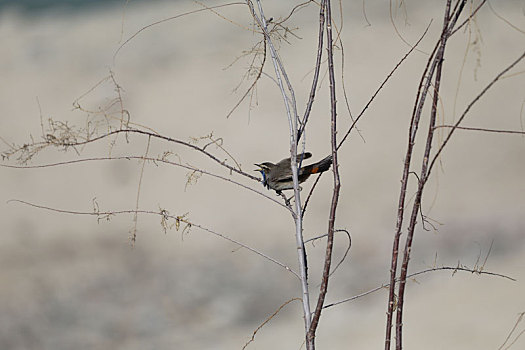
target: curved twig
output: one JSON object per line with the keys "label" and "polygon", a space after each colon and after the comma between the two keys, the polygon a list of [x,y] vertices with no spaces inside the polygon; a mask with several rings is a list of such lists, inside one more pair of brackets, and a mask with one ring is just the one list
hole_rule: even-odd
{"label": "curved twig", "polygon": [[163,210],[159,211],[141,210],[98,211],[88,212],[59,209],[41,205],[17,199],[12,199],[7,201],[7,203],[21,203],[33,207],[64,214],[80,215],[84,215],[102,217],[108,217],[121,214],[133,214],[131,215],[142,214],[157,215],[166,218],[170,218],[178,222],[182,222],[217,236],[228,241],[246,249],[285,269],[290,272],[298,278],[299,278],[299,274],[283,263],[247,245],[218,232],[217,232],[202,225],[193,223],[182,217],[167,214],[167,211]]}
{"label": "curved twig", "polygon": [[355,119],[340,141],[337,147],[338,151],[347,138],[352,130],[360,119],[379,93],[396,71],[401,65],[416,48],[423,39],[428,31],[432,22],[431,21],[421,36],[411,49],[402,57],[376,90],[372,96],[369,100]]}
{"label": "curved twig", "polygon": [[[345,229],[338,229],[334,231],[334,233],[341,232],[345,232],[349,240],[349,242],[347,248],[344,253],[343,256],[330,273],[330,277],[335,273],[346,258],[351,248],[352,242],[350,233]],[[325,234],[305,240],[305,244],[312,241],[323,238],[329,236],[326,234]]]}
{"label": "curved twig", "polygon": [[250,339],[246,342],[242,348],[242,350],[246,349],[247,346],[254,341],[255,337],[255,336],[258,332],[263,327],[272,319],[286,306],[290,303],[294,301],[301,301],[301,299],[299,298],[293,298],[280,305],[279,307],[275,312],[266,319],[263,323],[259,325],[253,333]]}
{"label": "curved twig", "polygon": [[61,147],[74,147],[84,145],[98,141],[116,134],[123,133],[127,134],[131,133],[144,135],[153,138],[155,138],[170,142],[179,144],[197,151],[205,155],[224,167],[225,167],[231,171],[249,178],[256,181],[261,181],[258,177],[252,175],[225,163],[209,152],[202,148],[188,142],[155,133],[137,129],[120,129],[111,131],[99,136],[82,141],[70,142],[66,141],[62,143],[59,139],[56,143],[50,141],[35,143],[31,146],[40,146],[53,145]]}
{"label": "curved twig", "polygon": [[18,165],[12,165],[0,164],[0,167],[19,169],[28,169],[45,168],[94,161],[104,161],[127,160],[132,160],[132,159],[149,161],[162,163],[180,167],[192,171],[203,174],[234,184],[266,198],[276,203],[290,211],[291,209],[284,204],[280,202],[268,195],[234,180],[200,169],[187,165],[166,160],[167,159],[138,156],[122,156],[120,157],[99,157],[78,159],[67,161],[37,165],[26,166]]}
{"label": "curved twig", "polygon": [[209,11],[211,9],[219,8],[234,5],[245,5],[245,2],[231,2],[233,3],[222,4],[194,10],[190,11],[177,15],[166,18],[152,23],[148,25],[143,27],[132,35],[121,44],[117,49],[113,56],[113,62],[115,62],[116,57],[122,48],[141,33],[146,30],[152,27],[172,20],[189,15],[205,11]]}
{"label": "curved twig", "polygon": [[[456,267],[445,266],[441,267],[431,268],[425,270],[419,271],[408,275],[407,278],[411,278],[419,275],[431,272],[451,270],[454,273],[458,271],[465,272],[469,272],[474,274],[483,275],[487,275],[507,279],[511,281],[516,282],[517,280],[509,276],[497,273],[490,272],[486,271],[480,271],[475,269],[471,269],[463,267]],[[325,309],[344,303],[349,302],[373,293],[382,289],[384,289],[390,286],[390,283],[386,283],[362,293],[349,298],[338,301],[324,306]],[[395,283],[399,283],[399,279],[396,279]]]}

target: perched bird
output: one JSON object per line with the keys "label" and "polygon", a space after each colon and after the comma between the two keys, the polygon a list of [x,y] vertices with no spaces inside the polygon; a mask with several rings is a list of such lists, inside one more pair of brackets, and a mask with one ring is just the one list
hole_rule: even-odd
{"label": "perched bird", "polygon": [[[263,185],[269,189],[275,190],[278,195],[283,190],[293,189],[293,182],[291,166],[291,158],[286,158],[275,164],[268,162],[258,164],[254,164],[260,168],[256,170],[261,172]],[[328,170],[332,163],[332,156],[330,155],[316,163],[304,166],[298,169],[298,176],[299,184],[307,180],[311,174],[321,173]],[[311,158],[312,154],[308,152],[303,154],[297,155],[297,161],[299,166],[303,160]]]}

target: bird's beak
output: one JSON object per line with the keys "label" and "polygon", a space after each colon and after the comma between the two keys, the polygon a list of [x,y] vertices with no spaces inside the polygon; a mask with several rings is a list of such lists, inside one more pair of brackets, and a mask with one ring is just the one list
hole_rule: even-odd
{"label": "bird's beak", "polygon": [[253,164],[259,168],[259,169],[254,170],[254,171],[258,171],[259,172],[263,170],[260,165],[261,164]]}

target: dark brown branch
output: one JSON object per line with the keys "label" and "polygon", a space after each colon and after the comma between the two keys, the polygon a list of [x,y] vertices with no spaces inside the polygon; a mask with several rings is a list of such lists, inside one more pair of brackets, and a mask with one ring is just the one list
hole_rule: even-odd
{"label": "dark brown branch", "polygon": [[[422,75],[419,87],[417,91],[416,100],[409,129],[408,145],[403,170],[398,208],[397,220],[392,251],[392,258],[391,262],[389,294],[387,312],[387,319],[385,341],[385,350],[390,350],[392,325],[394,305],[396,304],[395,295],[395,283],[397,275],[398,253],[404,215],[404,210],[406,194],[414,145],[421,116],[431,82],[432,78],[442,63],[445,42],[459,15],[457,13],[452,22],[451,21],[450,10],[451,0],[447,3],[441,36],[428,60],[427,65]],[[402,313],[399,309],[402,305],[398,305],[398,311],[396,323],[396,349],[401,349],[402,345]],[[410,251],[406,244],[404,262],[409,256]],[[412,218],[417,217],[418,210],[412,212]],[[403,280],[401,278],[400,289],[404,288]],[[407,238],[407,242],[411,248],[411,239]],[[458,7],[460,12],[465,3]],[[436,102],[439,94],[435,91]],[[424,184],[424,180],[419,182],[419,185]],[[423,162],[429,162],[426,157]],[[433,133],[433,128],[428,130]],[[420,196],[419,190],[417,196]]]}
{"label": "dark brown branch", "polygon": [[330,86],[331,125],[331,142],[332,158],[333,162],[332,167],[334,185],[328,224],[328,234],[322,280],[318,298],[316,308],[313,314],[311,325],[307,335],[307,345],[311,345],[312,350],[314,348],[315,340],[315,336],[328,288],[332,256],[335,226],[336,211],[338,204],[340,189],[340,179],[338,166],[337,147],[337,122],[335,73],[334,68],[332,27],[331,0],[323,0],[321,5],[326,7],[327,55],[328,53],[328,67]]}
{"label": "dark brown branch", "polygon": [[466,19],[455,29],[451,32],[449,36],[451,36],[453,35],[464,26],[471,21],[471,20],[476,14],[479,10],[486,2],[488,0],[483,0],[475,10],[469,15],[467,19]]}
{"label": "dark brown branch", "polygon": [[387,310],[387,317],[385,339],[385,350],[389,350],[390,348],[394,306],[396,302],[395,297],[395,282],[397,278],[397,270],[399,247],[404,215],[407,187],[414,144],[420,117],[424,102],[430,86],[432,76],[434,75],[435,63],[434,56],[439,46],[439,40],[428,60],[420,80],[416,95],[416,99],[409,128],[409,138],[404,162],[400,193],[398,201],[396,228],[394,236],[392,251],[390,275],[389,292]]}
{"label": "dark brown branch", "polygon": [[437,113],[437,109],[445,49],[449,34],[457,21],[466,3],[466,0],[458,1],[454,10],[449,16],[450,10],[451,0],[448,0],[446,7],[439,47],[436,55],[434,59],[435,65],[435,74],[433,100],[430,117],[429,128],[427,133],[426,144],[419,177],[418,188],[410,217],[410,221],[407,230],[408,231],[403,254],[403,260],[400,275],[398,294],[398,299],[396,321],[396,350],[402,350],[402,337],[403,317],[405,294],[405,290],[412,245],[418,216],[420,209],[423,193],[428,176],[428,171],[429,161],[432,144]]}
{"label": "dark brown branch", "polygon": [[303,206],[302,212],[302,216],[304,216],[306,209],[313,194],[314,190],[316,187],[323,173],[320,173],[317,177],[309,192],[307,197]]}

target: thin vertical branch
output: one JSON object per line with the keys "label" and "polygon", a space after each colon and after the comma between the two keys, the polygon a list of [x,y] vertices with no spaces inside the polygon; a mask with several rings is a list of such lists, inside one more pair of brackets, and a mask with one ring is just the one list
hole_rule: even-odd
{"label": "thin vertical branch", "polygon": [[[441,38],[441,43],[434,62],[437,62],[434,86],[433,101],[431,109],[430,121],[429,126],[423,160],[419,178],[418,188],[414,202],[409,224],[408,228],[408,232],[403,255],[403,260],[400,275],[396,321],[396,349],[402,350],[402,334],[404,302],[405,290],[408,267],[416,222],[420,208],[422,195],[427,179],[427,170],[433,138],[436,118],[443,63],[444,53],[449,32],[449,13],[451,0],[448,0]],[[458,11],[461,12],[462,6],[460,6]],[[463,5],[466,1],[467,0],[463,0]]]}
{"label": "thin vertical branch", "polygon": [[[399,247],[402,231],[405,208],[405,204],[408,181],[414,146],[420,120],[426,98],[439,60],[437,60],[437,52],[441,45],[441,40],[439,40],[429,58],[426,66],[423,72],[416,95],[416,100],[409,128],[408,143],[407,150],[404,163],[400,194],[398,202],[398,209],[396,226],[396,230],[393,243],[390,274],[389,295],[388,299],[386,328],[385,337],[385,350],[390,350],[394,308],[396,304],[396,295],[395,290],[397,278],[397,268],[399,257]],[[451,0],[448,0],[444,20],[448,26],[450,5]]]}
{"label": "thin vertical branch", "polygon": [[427,68],[423,75],[422,81],[426,78],[426,83],[424,89],[419,88],[414,112],[410,126],[409,143],[405,163],[401,189],[396,230],[392,255],[391,280],[387,318],[387,326],[385,342],[385,350],[390,348],[393,307],[395,303],[395,289],[398,255],[399,241],[404,213],[404,199],[406,195],[406,189],[412,154],[418,127],[431,79],[435,74],[433,102],[430,118],[430,126],[427,134],[426,145],[422,163],[417,192],[410,218],[407,237],[405,244],[403,260],[399,282],[396,324],[396,349],[402,349],[402,324],[404,296],[408,267],[415,227],[421,203],[422,193],[428,177],[428,167],[436,118],[442,67],[446,43],[466,3],[466,0],[459,0],[451,14],[451,0],[448,0],[446,7],[441,36],[436,48],[430,58],[427,67],[432,64],[427,77]]}
{"label": "thin vertical branch", "polygon": [[319,17],[318,47],[317,52],[315,68],[309,99],[306,108],[305,113],[301,122],[297,137],[298,143],[306,127],[315,97],[317,88],[321,64],[323,46],[325,19],[325,7],[321,2]]}
{"label": "thin vertical branch", "polygon": [[334,184],[328,224],[328,234],[322,280],[316,307],[312,319],[312,323],[307,335],[307,345],[310,349],[314,349],[315,345],[315,336],[328,288],[328,283],[330,274],[334,237],[334,230],[336,214],[340,190],[340,179],[338,170],[337,147],[337,112],[336,108],[335,79],[333,52],[331,0],[323,0],[321,6],[326,6],[326,23],[327,41],[328,67],[330,86],[331,124],[331,143],[333,166],[332,164]]}
{"label": "thin vertical branch", "polygon": [[400,193],[398,203],[396,229],[393,242],[391,263],[388,304],[387,309],[387,317],[385,339],[385,350],[389,350],[390,348],[393,317],[393,311],[396,303],[395,290],[397,275],[397,270],[399,246],[403,223],[406,195],[412,155],[420,117],[429,87],[431,83],[431,79],[434,73],[435,63],[434,56],[439,46],[439,42],[435,47],[429,58],[421,78],[417,92],[413,111],[409,129],[409,136],[407,150],[404,162]]}
{"label": "thin vertical branch", "polygon": [[135,207],[136,212],[135,213],[133,219],[134,225],[131,232],[131,243],[134,247],[134,245],[136,241],[137,233],[138,217],[139,203],[143,177],[145,168],[146,160],[147,159],[151,141],[151,136],[149,136],[148,139],[146,150],[143,158],[142,159],[142,163],[137,191]]}

